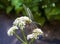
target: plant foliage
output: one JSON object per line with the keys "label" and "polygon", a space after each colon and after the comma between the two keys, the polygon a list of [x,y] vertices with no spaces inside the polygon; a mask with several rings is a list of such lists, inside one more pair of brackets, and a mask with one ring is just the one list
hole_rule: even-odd
{"label": "plant foliage", "polygon": [[26,16],[27,12],[24,8],[23,4],[27,7],[25,8],[29,8],[32,14],[31,17],[33,16],[34,20],[35,21],[42,25],[44,24],[44,22],[52,20],[60,20],[60,0],[0,0],[0,9],[4,9],[6,12],[7,13],[9,14],[14,8],[15,13],[19,14],[21,11],[24,16],[25,14]]}

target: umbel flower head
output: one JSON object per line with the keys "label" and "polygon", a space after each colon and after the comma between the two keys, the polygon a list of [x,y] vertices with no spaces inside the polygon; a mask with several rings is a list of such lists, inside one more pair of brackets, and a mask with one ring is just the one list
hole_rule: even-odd
{"label": "umbel flower head", "polygon": [[20,27],[20,29],[23,29],[24,28],[26,24],[28,24],[32,22],[32,20],[25,16],[24,16],[17,18],[13,23],[13,25]]}
{"label": "umbel flower head", "polygon": [[37,28],[33,30],[32,34],[27,35],[27,40],[34,38],[37,39],[38,37],[38,35],[43,35],[43,31],[41,29]]}
{"label": "umbel flower head", "polygon": [[14,31],[19,28],[16,26],[12,26],[8,31],[8,33],[7,31],[8,36],[13,36]]}
{"label": "umbel flower head", "polygon": [[23,16],[18,18],[13,22],[13,26],[9,29],[7,33],[9,36],[13,36],[13,32],[17,29],[18,29],[18,27],[23,30],[24,29],[26,24],[28,24],[32,22],[32,20],[25,16]]}

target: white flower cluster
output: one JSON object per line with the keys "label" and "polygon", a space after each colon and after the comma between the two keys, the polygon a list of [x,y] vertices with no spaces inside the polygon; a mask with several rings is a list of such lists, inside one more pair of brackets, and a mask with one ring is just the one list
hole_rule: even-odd
{"label": "white flower cluster", "polygon": [[13,26],[9,29],[7,33],[9,36],[13,36],[13,32],[17,29],[18,29],[18,27],[23,30],[24,27],[25,29],[25,25],[32,22],[32,20],[25,16],[21,17],[20,17],[16,19],[13,23]]}
{"label": "white flower cluster", "polygon": [[19,28],[16,26],[14,26],[10,28],[7,33],[9,37],[10,36],[13,36],[14,31]]}
{"label": "white flower cluster", "polygon": [[35,29],[34,29],[32,34],[27,35],[27,40],[34,38],[37,39],[38,37],[38,35],[43,35],[43,31],[41,29],[37,28]]}
{"label": "white flower cluster", "polygon": [[13,23],[13,25],[20,27],[20,29],[22,29],[26,26],[25,25],[32,22],[32,20],[25,16],[21,17],[20,17],[16,19]]}

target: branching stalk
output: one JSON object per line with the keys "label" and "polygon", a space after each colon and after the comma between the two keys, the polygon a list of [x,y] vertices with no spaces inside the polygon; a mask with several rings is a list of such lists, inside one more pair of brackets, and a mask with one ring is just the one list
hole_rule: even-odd
{"label": "branching stalk", "polygon": [[26,41],[24,41],[19,37],[21,36],[19,36],[14,32],[15,35],[18,40],[24,43]]}

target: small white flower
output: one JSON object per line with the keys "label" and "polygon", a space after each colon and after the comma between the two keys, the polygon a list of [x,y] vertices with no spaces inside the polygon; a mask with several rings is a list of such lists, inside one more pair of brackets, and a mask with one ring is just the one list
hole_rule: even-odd
{"label": "small white flower", "polygon": [[38,38],[36,34],[32,33],[32,34],[27,35],[27,40],[32,39],[32,38],[37,39]]}
{"label": "small white flower", "polygon": [[28,36],[27,34],[27,40],[34,38],[34,35],[33,34],[29,34]]}
{"label": "small white flower", "polygon": [[27,40],[32,39],[33,38],[38,39],[38,35],[43,35],[43,31],[41,29],[37,28],[33,30],[32,34],[27,35]]}
{"label": "small white flower", "polygon": [[7,33],[9,37],[10,36],[13,36],[13,32],[17,29],[19,28],[16,26],[14,26],[10,28]]}
{"label": "small white flower", "polygon": [[47,8],[47,5],[43,5],[42,8]]}
{"label": "small white flower", "polygon": [[37,28],[33,30],[33,33],[37,33],[42,34],[43,32],[41,29]]}
{"label": "small white flower", "polygon": [[36,36],[41,35],[43,35],[43,31],[41,29],[37,28],[33,30],[33,34],[35,39],[39,38]]}
{"label": "small white flower", "polygon": [[20,20],[26,23],[28,22],[31,23],[33,21],[31,19],[25,16],[21,17],[20,16]]}
{"label": "small white flower", "polygon": [[25,28],[25,25],[32,22],[32,20],[25,16],[23,16],[18,18],[13,22],[14,27],[15,26],[21,27],[19,28],[21,29]]}
{"label": "small white flower", "polygon": [[27,23],[27,22],[31,23],[32,21],[32,20],[25,16],[23,16],[18,18],[13,22],[14,23],[12,24],[17,26],[21,21]]}
{"label": "small white flower", "polygon": [[52,6],[55,7],[55,3],[52,3]]}
{"label": "small white flower", "polygon": [[17,26],[19,24],[20,18],[16,18],[16,19],[13,23],[13,25]]}
{"label": "small white flower", "polygon": [[22,29],[25,28],[25,23],[21,21],[18,25],[20,28],[20,29],[24,30]]}

